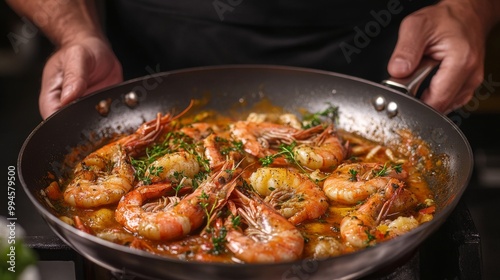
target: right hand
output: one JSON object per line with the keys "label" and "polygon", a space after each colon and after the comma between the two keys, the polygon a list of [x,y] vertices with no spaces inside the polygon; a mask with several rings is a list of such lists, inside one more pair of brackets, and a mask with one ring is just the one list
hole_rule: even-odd
{"label": "right hand", "polygon": [[43,71],[41,89],[39,100],[39,107],[42,118],[45,119],[65,105],[76,99],[108,86],[121,82],[123,78],[121,65],[107,42],[97,37],[86,37],[79,40],[75,40],[62,46],[50,57],[45,66]]}

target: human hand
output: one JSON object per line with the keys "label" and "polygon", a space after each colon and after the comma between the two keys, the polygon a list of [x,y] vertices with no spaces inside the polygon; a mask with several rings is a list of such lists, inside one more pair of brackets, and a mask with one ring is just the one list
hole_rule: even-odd
{"label": "human hand", "polygon": [[424,90],[421,100],[441,112],[446,114],[466,104],[472,97],[475,89],[479,86],[483,79],[485,45],[487,34],[490,28],[481,17],[481,12],[463,1],[443,1],[435,5],[424,8],[406,17],[401,24],[397,44],[388,65],[389,74],[396,78],[404,78],[413,72],[424,55],[430,57],[441,62],[438,70],[432,78],[428,89]]}
{"label": "human hand", "polygon": [[39,100],[39,107],[42,118],[45,119],[65,105],[78,98],[84,96],[97,90],[120,82],[123,80],[121,65],[115,56],[110,47],[105,41],[97,37],[86,37],[82,39],[72,41],[62,46],[50,57],[45,66],[43,71],[41,89]]}

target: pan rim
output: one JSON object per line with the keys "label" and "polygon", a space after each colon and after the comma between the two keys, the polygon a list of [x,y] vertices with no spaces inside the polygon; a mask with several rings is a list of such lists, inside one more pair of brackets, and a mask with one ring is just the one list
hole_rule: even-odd
{"label": "pan rim", "polygon": [[[377,83],[353,76],[323,70],[300,67],[264,64],[239,64],[235,65],[229,64],[228,65],[206,66],[188,68],[170,71],[156,73],[151,75],[132,79],[101,89],[68,104],[44,120],[33,129],[24,142],[22,146],[17,160],[18,176],[25,192],[31,201],[42,214],[44,219],[48,219],[72,234],[82,237],[100,245],[129,254],[138,255],[143,257],[183,264],[188,262],[170,257],[154,255],[154,254],[129,248],[97,237],[83,232],[63,222],[45,208],[28,188],[23,173],[22,160],[26,147],[37,132],[46,123],[57,116],[62,110],[66,110],[82,100],[108,90],[114,88],[140,81],[147,77],[167,76],[189,72],[218,70],[239,69],[252,69],[283,70],[299,72],[315,73],[325,75],[333,76],[348,80],[355,81],[382,89],[408,98],[415,99],[398,91]],[[439,224],[433,223],[426,223],[407,233],[403,236],[414,236],[420,234],[429,227],[434,226],[438,229],[445,220],[443,215],[447,216],[452,212],[445,210],[455,208],[460,200],[456,199],[436,214],[435,220],[441,221]],[[472,161],[468,173],[466,184],[467,186],[472,175],[473,159],[472,150],[466,137],[456,124],[446,117],[444,117],[445,121],[456,131],[466,145],[467,151],[467,156]],[[189,261],[189,263],[195,263],[199,265],[207,265],[225,268],[230,267],[241,267],[241,266],[258,268],[277,265],[275,263],[265,264],[241,264],[213,263]],[[384,245],[394,240],[390,240],[369,248],[347,254],[353,257],[362,254],[367,250],[375,250],[380,247],[391,245]],[[291,262],[280,262],[279,265],[291,265],[299,263],[304,260],[300,260]],[[442,115],[431,107],[423,103],[420,103],[436,114]],[[330,257],[324,260],[343,258],[347,255],[340,255],[342,256]],[[460,188],[460,193],[456,195],[461,197],[466,188]],[[61,238],[67,243],[66,238]]]}

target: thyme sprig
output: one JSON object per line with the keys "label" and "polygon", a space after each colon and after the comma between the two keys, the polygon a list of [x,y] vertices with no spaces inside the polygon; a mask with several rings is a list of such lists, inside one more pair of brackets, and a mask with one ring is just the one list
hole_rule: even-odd
{"label": "thyme sprig", "polygon": [[225,250],[225,244],[227,241],[226,239],[227,231],[226,227],[222,226],[219,230],[217,235],[213,235],[211,239],[212,244],[213,248],[210,249],[209,253],[213,254],[214,255],[218,255],[222,254]]}
{"label": "thyme sprig", "polygon": [[215,141],[221,146],[220,151],[222,155],[227,155],[231,152],[235,152],[242,153],[244,152],[243,147],[243,142],[241,141],[230,141],[227,139],[217,136],[216,138],[215,136]]}
{"label": "thyme sprig", "polygon": [[354,169],[349,169],[349,171],[348,171],[350,175],[349,181],[354,182],[355,182],[357,181],[357,177],[358,171]]}
{"label": "thyme sprig", "polygon": [[393,164],[392,166],[389,166],[387,162],[386,162],[382,168],[378,170],[374,170],[374,177],[381,177],[386,176],[393,170],[398,174],[402,172],[402,165],[401,163],[397,164]]}
{"label": "thyme sprig", "polygon": [[264,167],[271,165],[276,158],[283,157],[290,163],[296,165],[303,173],[307,173],[307,172],[301,164],[297,161],[295,153],[293,151],[297,144],[296,142],[292,142],[292,143],[288,145],[286,144],[281,144],[280,143],[279,148],[277,153],[260,158],[259,160]]}
{"label": "thyme sprig", "polygon": [[202,192],[198,198],[200,199],[199,204],[203,210],[207,219],[206,228],[210,228],[210,224],[212,220],[215,211],[217,207],[217,201],[210,203],[210,196],[211,195],[207,194],[203,189]]}
{"label": "thyme sprig", "polygon": [[326,103],[328,104],[328,106],[325,110],[310,114],[307,114],[303,116],[302,127],[305,129],[313,127],[321,124],[325,122],[325,119],[330,122],[336,123],[338,120],[339,114],[338,107],[334,106],[330,103]]}

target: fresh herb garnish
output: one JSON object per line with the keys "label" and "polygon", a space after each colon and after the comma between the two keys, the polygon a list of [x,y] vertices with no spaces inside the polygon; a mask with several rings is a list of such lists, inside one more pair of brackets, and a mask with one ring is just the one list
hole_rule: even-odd
{"label": "fresh herb garnish", "polygon": [[374,177],[381,177],[386,176],[388,172],[388,167],[386,162],[383,167],[379,170],[376,170],[372,171],[374,172]]}
{"label": "fresh herb garnish", "polygon": [[326,103],[329,105],[325,110],[311,114],[305,115],[303,118],[302,125],[304,129],[310,128],[321,124],[325,121],[322,120],[326,118],[331,122],[337,122],[339,113],[338,112],[338,106],[334,106],[330,103]]}
{"label": "fresh herb garnish", "polygon": [[233,152],[243,153],[243,142],[241,141],[228,141],[227,139],[216,136],[218,137],[215,138],[216,142],[220,143],[221,145],[220,151],[222,155],[228,155],[229,153],[235,151]]}
{"label": "fresh herb garnish", "polygon": [[214,255],[219,255],[223,253],[225,248],[224,244],[227,242],[226,237],[227,233],[227,229],[223,226],[219,229],[219,234],[217,235],[212,236],[211,240],[212,242],[213,247],[209,252]]}
{"label": "fresh herb garnish", "polygon": [[199,203],[203,210],[207,218],[207,221],[206,228],[209,228],[211,222],[217,203],[212,203],[212,205],[209,210],[210,202],[210,196],[203,190],[201,194],[198,198],[200,199]]}
{"label": "fresh herb garnish", "polygon": [[367,229],[366,231],[365,229],[365,232],[367,236],[367,240],[364,242],[368,245],[374,240],[376,239],[374,235],[370,233],[371,232]]}
{"label": "fresh herb garnish", "polygon": [[383,167],[379,170],[374,170],[374,177],[381,177],[386,176],[393,170],[397,173],[399,174],[400,173],[403,171],[402,166],[402,164],[395,164],[391,166],[388,166],[388,163],[385,163]]}
{"label": "fresh herb garnish", "polygon": [[289,163],[294,164],[303,172],[306,173],[306,171],[302,166],[297,160],[295,155],[293,151],[296,145],[296,142],[292,142],[292,143],[288,145],[286,144],[280,144],[279,149],[279,151],[275,154],[264,157],[259,159],[263,167],[271,165],[276,158],[281,157],[283,156]]}
{"label": "fresh herb garnish", "polygon": [[[203,154],[199,153],[198,144],[190,137],[184,133],[180,132],[170,132],[166,134],[163,142],[155,144],[147,148],[144,157],[135,159],[131,157],[131,163],[135,171],[135,175],[138,180],[144,184],[147,185],[151,184],[152,178],[153,176],[157,176],[163,172],[162,167],[158,166],[151,166],[151,164],[164,155],[184,151],[195,156],[197,161],[204,171],[206,173],[210,172],[209,160],[205,158]],[[193,182],[194,186],[207,177],[205,175],[201,175],[194,179],[199,181],[197,182]]]}
{"label": "fresh herb garnish", "polygon": [[398,172],[398,174],[402,172],[402,164],[400,163],[398,164],[392,166],[392,167],[395,171],[397,174]]}
{"label": "fresh herb garnish", "polygon": [[348,171],[350,175],[349,181],[354,182],[358,181],[357,180],[357,177],[358,171],[353,169],[349,169],[349,171]]}
{"label": "fresh herb garnish", "polygon": [[231,223],[233,227],[234,228],[238,228],[240,226],[241,220],[241,216],[239,215],[233,216],[235,215],[231,215]]}

